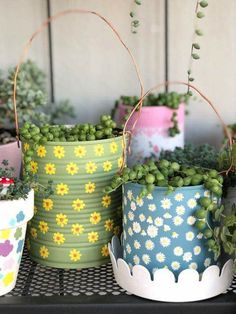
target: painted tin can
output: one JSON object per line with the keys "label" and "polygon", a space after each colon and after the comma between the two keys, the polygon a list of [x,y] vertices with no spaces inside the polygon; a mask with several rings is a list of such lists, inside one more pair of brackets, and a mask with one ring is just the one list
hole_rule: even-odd
{"label": "painted tin can", "polygon": [[35,192],[31,191],[27,199],[0,201],[0,270],[0,296],[5,294],[12,290],[15,286],[20,264],[24,246],[27,223],[33,216],[34,200],[34,193]]}
{"label": "painted tin can", "polygon": [[123,205],[124,209],[123,224],[123,252],[124,258],[131,268],[137,264],[143,265],[152,273],[156,269],[167,268],[177,275],[183,270],[188,268],[195,269],[200,273],[204,271],[209,266],[217,263],[214,259],[214,254],[208,250],[203,234],[194,226],[195,220],[194,213],[199,207],[197,200],[202,196],[210,197],[210,193],[202,186],[196,186],[179,188],[170,194],[166,194],[167,188],[156,187],[153,193],[142,199],[139,198],[142,187],[140,184],[129,183],[124,185],[123,190]]}
{"label": "painted tin can", "polygon": [[[138,120],[135,129],[132,134],[131,147],[131,154],[127,156],[127,162],[130,167],[138,163],[143,163],[146,158],[159,156],[161,150],[173,150],[177,147],[183,147],[184,143],[184,131],[185,109],[185,104],[181,103],[178,110],[174,110],[177,112],[177,116],[180,133],[173,137],[170,137],[168,131],[173,124],[171,121],[173,110],[165,106],[143,106],[139,119],[137,116],[138,112],[134,113],[128,124],[128,129],[130,129],[136,119]],[[119,126],[122,124],[127,111],[127,106],[119,104],[115,114],[115,119]]]}
{"label": "painted tin can", "polygon": [[[121,224],[121,189],[109,195],[104,195],[103,190],[110,182],[112,178],[122,165],[122,136],[116,138],[97,141],[83,142],[70,142],[60,143],[52,142],[39,146],[31,164],[32,172],[38,175],[39,182],[45,185],[49,180],[53,180],[54,195],[48,198],[43,198],[37,195],[35,199],[35,215],[30,224],[29,231],[30,256],[34,261],[47,266],[62,268],[82,268],[98,266],[109,261],[109,254],[107,245],[113,234],[120,234]],[[24,150],[29,149],[29,143],[24,143]]]}

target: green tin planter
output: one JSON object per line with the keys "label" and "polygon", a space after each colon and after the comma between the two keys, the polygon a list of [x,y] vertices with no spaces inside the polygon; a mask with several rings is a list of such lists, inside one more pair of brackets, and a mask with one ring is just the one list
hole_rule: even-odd
{"label": "green tin planter", "polygon": [[[38,175],[39,183],[46,185],[48,180],[53,180],[54,195],[49,198],[35,197],[35,214],[29,225],[27,244],[30,256],[33,260],[43,265],[60,268],[79,268],[94,267],[105,263],[110,259],[107,245],[114,233],[119,235],[121,228],[121,190],[105,196],[103,192],[104,187],[110,183],[112,177],[119,169],[122,163],[122,136],[111,139],[87,142],[52,142],[39,146],[31,163],[31,170]],[[23,151],[27,150],[30,144],[24,143]]]}

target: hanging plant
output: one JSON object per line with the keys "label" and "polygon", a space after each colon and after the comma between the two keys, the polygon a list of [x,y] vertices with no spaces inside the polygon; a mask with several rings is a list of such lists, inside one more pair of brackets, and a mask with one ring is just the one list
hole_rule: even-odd
{"label": "hanging plant", "polygon": [[[204,9],[208,6],[208,1],[204,0],[200,0],[202,1],[197,1],[195,11],[194,31],[193,36],[193,41],[191,47],[191,52],[188,70],[187,72],[188,76],[188,83],[195,81],[192,75],[192,69],[193,61],[195,60],[199,60],[200,58],[200,54],[199,54],[201,46],[200,45],[198,41],[199,37],[203,36],[203,32],[199,27],[199,20],[200,20],[205,17]],[[191,93],[188,86],[188,92],[191,96]]]}
{"label": "hanging plant", "polygon": [[[136,12],[132,11],[130,13],[131,20],[132,18],[131,25],[131,32],[134,34],[138,33],[137,32],[137,28],[139,27],[140,23],[138,19],[136,17]],[[139,6],[142,4],[141,0],[134,0],[134,3]]]}

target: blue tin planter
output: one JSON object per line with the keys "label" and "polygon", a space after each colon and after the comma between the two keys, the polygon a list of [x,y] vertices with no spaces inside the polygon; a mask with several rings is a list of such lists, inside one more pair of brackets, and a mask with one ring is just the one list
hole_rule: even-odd
{"label": "blue tin planter", "polygon": [[172,193],[167,195],[167,188],[156,187],[152,194],[142,199],[138,198],[143,185],[133,183],[124,184],[123,191],[123,207],[124,211],[123,215],[123,253],[124,259],[131,267],[138,264],[144,266],[151,272],[158,268],[168,268],[177,275],[183,270],[188,268],[195,269],[201,273],[209,266],[216,263],[214,259],[214,254],[208,250],[203,234],[194,226],[195,220],[194,213],[199,207],[197,200],[202,196],[211,197],[209,191],[205,189],[202,185],[196,186],[178,188]]}

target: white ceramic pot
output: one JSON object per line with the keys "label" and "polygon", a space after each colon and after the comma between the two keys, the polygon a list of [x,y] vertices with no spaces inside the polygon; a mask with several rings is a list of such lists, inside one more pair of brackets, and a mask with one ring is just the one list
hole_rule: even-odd
{"label": "white ceramic pot", "polygon": [[15,286],[20,264],[24,246],[25,236],[26,231],[27,223],[33,216],[34,202],[34,193],[32,189],[26,199],[12,200],[6,200],[0,201],[0,296],[5,294],[12,290]]}

